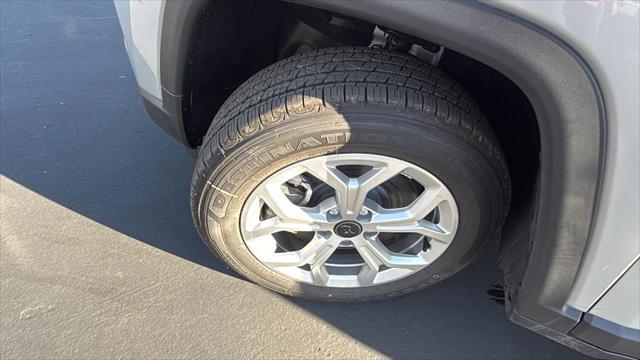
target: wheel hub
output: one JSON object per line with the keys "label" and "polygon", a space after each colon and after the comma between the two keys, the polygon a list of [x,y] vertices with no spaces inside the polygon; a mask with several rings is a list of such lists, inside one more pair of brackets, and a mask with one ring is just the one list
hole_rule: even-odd
{"label": "wheel hub", "polygon": [[344,238],[352,238],[362,233],[362,226],[358,222],[354,221],[344,220],[346,221],[341,221],[334,226],[333,231],[337,236]]}

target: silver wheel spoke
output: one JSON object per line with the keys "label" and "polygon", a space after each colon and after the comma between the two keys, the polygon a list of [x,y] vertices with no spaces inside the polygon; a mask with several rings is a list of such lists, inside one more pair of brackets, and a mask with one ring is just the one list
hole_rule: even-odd
{"label": "silver wheel spoke", "polygon": [[329,274],[326,268],[325,264],[338,247],[340,242],[340,239],[334,237],[327,240],[326,246],[321,249],[316,255],[313,259],[310,264],[311,273],[314,281],[322,285],[326,285],[329,279]]}
{"label": "silver wheel spoke", "polygon": [[348,205],[350,178],[336,168],[328,165],[326,162],[321,159],[306,165],[307,170],[313,175],[335,190],[337,206],[343,212]]}
{"label": "silver wheel spoke", "polygon": [[379,225],[373,224],[375,232],[396,233],[416,233],[438,241],[447,244],[452,240],[452,233],[442,228],[437,225],[425,220],[419,220],[421,221],[406,224],[396,225]]}
{"label": "silver wheel spoke", "polygon": [[291,202],[282,191],[279,184],[266,184],[256,195],[263,200],[282,222],[308,224],[325,222],[326,218],[319,212],[315,209],[304,208],[296,205]]}
{"label": "silver wheel spoke", "polygon": [[[311,241],[300,250],[280,253],[274,253],[261,260],[265,264],[277,267],[290,266],[302,266],[308,264],[316,266],[320,261],[322,266],[326,260],[333,252],[337,246],[336,241],[319,235],[316,235]],[[325,259],[322,254],[328,254]]]}
{"label": "silver wheel spoke", "polygon": [[421,220],[434,210],[439,204],[445,200],[443,193],[441,188],[429,188],[419,195],[417,199],[412,202],[409,206],[395,209],[385,209],[373,202],[368,201],[366,205],[374,214],[370,222],[380,225],[403,225],[417,222]]}
{"label": "silver wheel spoke", "polygon": [[373,168],[361,176],[357,180],[358,188],[354,191],[353,200],[349,203],[350,209],[353,213],[358,214],[360,210],[362,210],[367,195],[371,190],[397,175],[405,169],[406,167],[402,165],[386,164]]}
{"label": "silver wheel spoke", "polygon": [[358,275],[358,281],[360,285],[368,285],[373,284],[377,275],[378,275],[379,269],[383,264],[365,245],[357,247],[357,251],[364,260],[365,264],[360,271]]}
{"label": "silver wheel spoke", "polygon": [[371,190],[397,175],[406,169],[406,165],[394,163],[378,163],[360,177],[354,178],[349,177],[339,170],[336,165],[325,161],[316,161],[306,166],[310,173],[317,177],[335,190],[337,199],[338,206],[344,218],[355,218],[362,209],[367,195]]}
{"label": "silver wheel spoke", "polygon": [[368,285],[373,284],[381,266],[385,265],[385,263],[377,253],[377,251],[373,248],[364,237],[360,237],[356,244],[356,249],[365,262],[365,266],[361,270],[358,275],[358,280],[361,285]]}
{"label": "silver wheel spoke", "polygon": [[[366,262],[367,262],[366,258],[374,258],[376,263],[384,265],[390,268],[413,269],[422,268],[428,264],[427,260],[422,255],[412,255],[396,254],[389,251],[381,242],[376,239],[366,239],[362,238],[362,245],[356,247],[358,251]],[[372,261],[371,264],[375,264]]]}
{"label": "silver wheel spoke", "polygon": [[268,235],[282,231],[297,232],[305,232],[318,230],[319,226],[313,224],[298,223],[286,222],[277,217],[273,217],[266,220],[261,221],[252,229],[247,230],[248,240]]}

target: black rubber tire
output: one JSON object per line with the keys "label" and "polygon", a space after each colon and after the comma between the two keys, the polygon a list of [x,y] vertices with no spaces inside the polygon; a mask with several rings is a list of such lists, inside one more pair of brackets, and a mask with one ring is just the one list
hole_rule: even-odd
{"label": "black rubber tire", "polygon": [[[507,213],[510,199],[510,181],[505,160],[488,124],[472,100],[461,87],[441,71],[408,55],[367,48],[331,48],[301,54],[278,62],[256,74],[237,89],[222,106],[213,120],[198,157],[192,183],[191,202],[194,222],[204,241],[220,259],[248,279],[278,292],[299,297],[336,301],[362,301],[400,295],[434,284],[450,276],[468,264],[486,241],[498,231]],[[419,272],[393,282],[358,288],[331,288],[296,282],[274,272],[262,264],[249,252],[240,235],[240,211],[250,192],[266,177],[289,164],[311,157],[338,152],[343,153],[354,152],[380,154],[399,158],[424,168],[444,182],[456,200],[460,218],[456,236],[447,250],[434,262]]]}

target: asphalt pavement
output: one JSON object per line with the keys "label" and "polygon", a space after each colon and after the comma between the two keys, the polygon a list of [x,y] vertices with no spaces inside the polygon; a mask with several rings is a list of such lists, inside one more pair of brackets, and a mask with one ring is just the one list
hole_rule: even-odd
{"label": "asphalt pavement", "polygon": [[188,205],[188,194],[194,160],[182,146],[167,136],[148,119],[141,104],[111,1],[1,1],[0,6],[0,238],[0,359],[59,358],[367,358],[580,358],[578,353],[509,322],[501,306],[491,301],[484,291],[501,278],[496,268],[496,247],[491,245],[473,265],[441,284],[405,297],[361,304],[339,305],[296,300],[273,293],[238,277],[209,253],[193,228]]}

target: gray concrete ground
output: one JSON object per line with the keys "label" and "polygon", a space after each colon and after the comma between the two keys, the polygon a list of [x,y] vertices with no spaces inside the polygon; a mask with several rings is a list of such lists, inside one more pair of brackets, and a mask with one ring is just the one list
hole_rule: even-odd
{"label": "gray concrete ground", "polygon": [[139,100],[111,1],[2,1],[1,6],[1,94],[0,161],[1,167],[0,358],[306,358],[578,358],[579,354],[508,322],[501,307],[493,303],[483,292],[500,277],[495,268],[495,247],[490,247],[474,265],[441,285],[401,298],[364,304],[336,305],[295,300],[275,294],[235,276],[209,253],[193,229],[187,202],[193,159],[177,144],[148,120]]}

